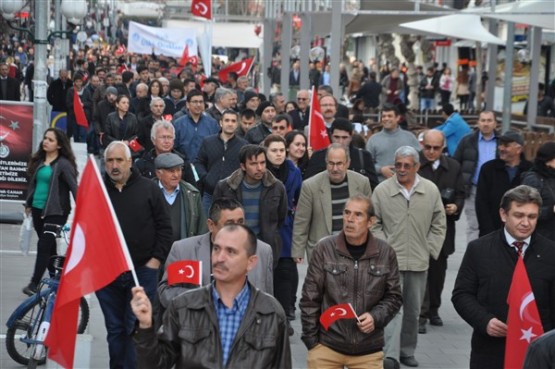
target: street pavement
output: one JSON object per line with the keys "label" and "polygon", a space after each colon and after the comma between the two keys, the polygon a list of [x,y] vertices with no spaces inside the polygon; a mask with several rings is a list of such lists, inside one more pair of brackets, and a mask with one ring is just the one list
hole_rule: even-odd
{"label": "street pavement", "polygon": [[[456,252],[450,257],[443,297],[443,305],[440,309],[440,315],[443,319],[444,327],[436,327],[428,325],[428,333],[419,335],[418,340],[418,346],[415,355],[420,364],[419,368],[440,369],[459,369],[468,368],[470,349],[471,328],[457,315],[450,301],[451,293],[456,275],[466,247],[465,232],[466,223],[464,215],[457,225]],[[19,252],[18,239],[20,226],[12,224],[0,224],[0,369],[18,369],[23,367],[13,361],[6,352],[5,345],[6,321],[15,308],[27,297],[21,293],[21,288],[29,281],[34,263],[34,253],[26,257]],[[93,338],[90,361],[83,358],[84,362],[91,362],[89,368],[101,369],[108,368],[108,352],[103,317],[96,297],[93,295],[89,297],[91,315],[88,332]],[[299,313],[297,308],[297,319],[291,323],[296,333],[291,338],[291,347],[293,359],[293,367],[297,369],[306,368],[306,349],[300,338],[301,328]],[[1,205],[0,212],[16,212],[20,210],[20,205]],[[306,264],[299,266],[300,281],[298,297],[300,300],[300,293],[306,270]],[[34,237],[32,250],[36,249],[36,237]]]}

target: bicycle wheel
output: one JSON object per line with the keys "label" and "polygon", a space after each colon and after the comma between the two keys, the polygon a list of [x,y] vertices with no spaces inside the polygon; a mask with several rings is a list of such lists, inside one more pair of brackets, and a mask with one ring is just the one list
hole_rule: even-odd
{"label": "bicycle wheel", "polygon": [[90,311],[89,306],[86,299],[83,296],[80,301],[79,319],[77,333],[80,334],[84,333],[87,327],[89,320],[90,315]]}
{"label": "bicycle wheel", "polygon": [[[33,356],[35,345],[24,341],[34,339],[36,338],[45,309],[44,308],[45,304],[43,299],[37,299],[35,303],[31,305],[22,313],[21,318],[16,321],[14,325],[7,330],[6,335],[6,348],[9,355],[13,360],[23,365],[28,365],[30,357]],[[36,363],[40,365],[44,364],[46,360],[46,350],[44,350],[44,355]]]}

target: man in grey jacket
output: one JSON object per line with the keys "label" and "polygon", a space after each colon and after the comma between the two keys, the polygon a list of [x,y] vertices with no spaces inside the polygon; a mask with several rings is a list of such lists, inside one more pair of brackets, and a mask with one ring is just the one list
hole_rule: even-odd
{"label": "man in grey jacket", "polygon": [[138,368],[169,368],[175,365],[175,369],[190,368],[245,368],[290,369],[292,365],[286,315],[279,303],[275,298],[256,289],[247,279],[247,273],[253,269],[257,262],[256,250],[257,246],[255,234],[246,225],[225,225],[216,236],[211,254],[214,282],[207,286],[179,295],[171,301],[165,314],[161,330],[156,333],[153,326],[151,303],[141,287],[134,287],[131,308],[139,321],[134,336],[138,354]]}
{"label": "man in grey jacket", "polygon": [[[165,269],[174,262],[182,260],[199,260],[203,262],[202,285],[208,285],[212,282],[211,255],[214,238],[220,229],[229,224],[244,224],[244,211],[240,203],[236,200],[224,198],[216,200],[211,206],[207,222],[209,233],[181,240],[174,243],[166,260]],[[255,267],[248,272],[248,279],[255,287],[266,293],[273,294],[273,263],[271,246],[257,239],[257,249],[256,253],[258,260]],[[163,277],[159,284],[158,292],[161,305],[166,308],[174,297],[186,291],[198,287],[193,285],[183,284],[169,286],[167,272],[165,272]]]}
{"label": "man in grey jacket", "polygon": [[417,367],[418,363],[414,357],[418,333],[418,320],[425,291],[430,257],[437,259],[442,248],[446,232],[446,216],[440,193],[435,183],[417,175],[420,165],[419,153],[411,146],[402,146],[395,152],[394,161],[395,175],[377,186],[372,197],[377,220],[372,227],[372,231],[375,236],[384,240],[392,246],[396,253],[399,266],[403,299],[402,313],[397,314],[393,320],[385,327],[385,356],[394,360],[399,360],[406,366]]}

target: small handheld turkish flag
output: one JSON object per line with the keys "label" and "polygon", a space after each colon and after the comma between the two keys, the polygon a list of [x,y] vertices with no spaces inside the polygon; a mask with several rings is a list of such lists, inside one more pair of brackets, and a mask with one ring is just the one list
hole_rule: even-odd
{"label": "small handheld turkish flag", "polygon": [[180,260],[182,261],[177,261],[169,265],[167,269],[168,284],[169,286],[177,284],[185,283],[197,285],[202,285],[202,262],[194,260]]}
{"label": "small handheld turkish flag", "polygon": [[320,315],[320,323],[327,331],[331,325],[336,321],[340,319],[359,319],[353,308],[351,303],[346,303],[342,304],[338,304],[330,307]]}
{"label": "small handheld turkish flag", "polygon": [[530,342],[542,335],[544,332],[534,295],[532,291],[530,283],[523,259],[520,255],[519,257],[514,272],[509,292],[507,301],[509,308],[507,323],[507,335],[506,340],[504,369],[518,369],[522,368],[526,352]]}
{"label": "small handheld turkish flag", "polygon": [[205,18],[209,20],[212,18],[211,5],[211,0],[192,0],[191,11],[192,15]]}
{"label": "small handheld turkish flag", "polygon": [[323,116],[321,112],[319,101],[315,90],[313,87],[312,93],[312,97],[310,110],[309,127],[309,145],[312,149],[314,151],[320,150],[328,147],[330,143],[329,136],[325,125]]}
{"label": "small handheld turkish flag", "polygon": [[134,152],[139,152],[145,148],[139,143],[139,142],[137,137],[135,137],[130,140],[128,145],[130,149]]}

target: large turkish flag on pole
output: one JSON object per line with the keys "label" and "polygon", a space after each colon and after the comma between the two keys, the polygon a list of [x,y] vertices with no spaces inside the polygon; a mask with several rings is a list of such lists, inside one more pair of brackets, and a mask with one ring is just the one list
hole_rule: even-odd
{"label": "large turkish flag on pole", "polygon": [[504,366],[505,369],[521,369],[525,358],[526,351],[531,341],[540,336],[544,333],[537,306],[524,263],[523,258],[519,256],[514,272],[507,302],[509,306],[509,310],[507,322],[507,331]]}
{"label": "large turkish flag on pole", "polygon": [[312,94],[309,122],[309,145],[312,149],[314,151],[320,150],[328,147],[330,144],[329,136],[325,125],[323,116],[322,116],[319,102],[318,97],[314,88],[313,87]]}
{"label": "large turkish flag on pole", "polygon": [[72,227],[69,246],[57,294],[51,324],[45,342],[49,350],[47,356],[65,368],[72,368],[73,364],[77,327],[79,304],[81,297],[103,288],[117,278],[121,274],[134,268],[118,221],[108,196],[95,161],[92,155],[86,164],[78,190],[76,202],[75,215]]}
{"label": "large turkish flag on pole", "polygon": [[209,20],[212,19],[212,13],[211,0],[192,0],[191,11],[192,15],[205,18]]}
{"label": "large turkish flag on pole", "polygon": [[83,127],[88,128],[89,124],[79,95],[76,89],[74,87],[73,106],[74,112],[77,124]]}
{"label": "large turkish flag on pole", "polygon": [[247,59],[231,64],[218,72],[219,79],[223,83],[227,82],[228,74],[231,72],[236,72],[239,77],[247,75],[250,71],[252,67],[254,61],[254,57]]}

